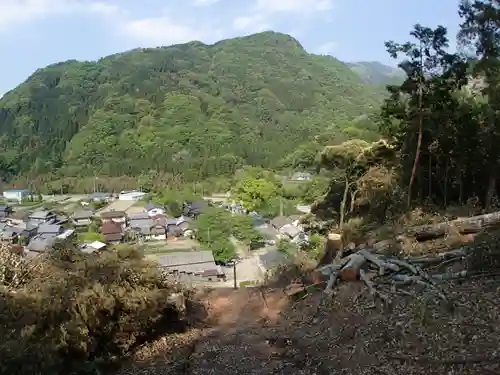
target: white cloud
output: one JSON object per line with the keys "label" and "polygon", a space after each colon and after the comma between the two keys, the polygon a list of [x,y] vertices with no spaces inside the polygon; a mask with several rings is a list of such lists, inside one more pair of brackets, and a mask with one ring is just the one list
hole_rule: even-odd
{"label": "white cloud", "polygon": [[333,9],[333,0],[257,0],[256,5],[257,10],[270,13],[279,12],[291,12],[295,13],[308,14],[327,11]]}
{"label": "white cloud", "polygon": [[337,46],[337,43],[333,41],[331,41],[323,44],[316,48],[314,51],[316,54],[325,55],[331,55],[334,51]]}
{"label": "white cloud", "polygon": [[107,15],[120,11],[118,7],[101,1],[67,0],[0,0],[0,31],[5,31],[21,24],[43,18],[51,15],[60,14],[67,14],[79,12],[86,12]]}
{"label": "white cloud", "polygon": [[286,16],[289,22],[291,17],[298,19],[304,18],[310,18],[319,14],[323,16],[334,7],[334,0],[255,0],[250,10],[248,15],[238,17],[233,20],[233,28],[238,31],[243,30],[252,32],[256,32],[271,28],[277,22],[283,21],[283,16]]}
{"label": "white cloud", "polygon": [[260,32],[270,28],[264,16],[260,14],[255,14],[250,16],[241,16],[234,19],[232,26],[234,30],[238,31],[242,31],[252,33]]}
{"label": "white cloud", "polygon": [[[165,45],[196,40],[214,40],[218,37],[224,36],[220,29],[211,27],[204,27],[197,22],[186,21],[186,17],[178,20],[163,11],[159,16],[139,18],[134,17],[127,8],[112,4],[104,0],[0,0],[0,32],[9,30],[22,24],[56,15],[93,14],[106,18],[108,27],[119,36],[124,36],[144,46],[152,46]],[[219,0],[196,0],[197,5],[210,5]]]}
{"label": "white cloud", "polygon": [[209,6],[215,4],[219,2],[219,0],[194,0],[193,4],[196,6]]}
{"label": "white cloud", "polygon": [[[323,17],[333,6],[333,0],[250,0],[245,14],[238,15],[238,7],[229,13],[236,14],[233,19],[225,17],[216,18],[205,15],[208,13],[199,7],[217,4],[221,0],[189,0],[187,6],[182,12],[177,9],[156,10],[155,16],[147,15],[138,16],[127,6],[138,1],[112,0],[0,0],[0,33],[7,31],[33,21],[54,16],[90,14],[106,19],[105,25],[115,36],[145,47],[174,44],[195,40],[210,42],[232,36],[236,33],[253,33],[276,28],[277,23],[286,23],[295,27],[303,20],[310,20],[309,16],[318,14]],[[144,5],[145,10],[151,13],[156,9],[149,9]]]}
{"label": "white cloud", "polygon": [[212,35],[218,34],[213,30],[209,30],[199,27],[195,28],[187,24],[179,23],[167,15],[163,15],[159,17],[147,18],[135,20],[124,20],[122,24],[118,26],[120,32],[145,46],[158,46],[185,42],[195,40],[205,40]]}

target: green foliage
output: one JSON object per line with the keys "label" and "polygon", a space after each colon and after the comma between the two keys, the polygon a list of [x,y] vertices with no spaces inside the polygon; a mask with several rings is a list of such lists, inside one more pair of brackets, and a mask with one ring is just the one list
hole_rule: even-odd
{"label": "green foliage", "polygon": [[[25,82],[0,100],[0,149],[0,170],[4,179],[17,175],[49,175],[53,178],[68,176],[137,176],[143,188],[149,191],[161,174],[183,181],[218,176],[230,176],[244,164],[276,167],[284,157],[326,129],[342,129],[348,123],[378,106],[384,94],[380,89],[364,84],[359,77],[341,62],[331,57],[310,55],[290,36],[271,31],[241,38],[229,39],[210,46],[197,42],[163,48],[139,49],[106,57],[94,62],[67,61],[38,70]],[[308,150],[304,160],[295,165],[310,164],[311,154]]]}
{"label": "green foliage", "polygon": [[182,320],[189,315],[191,307],[171,298],[174,292],[184,293],[163,279],[158,267],[145,261],[134,253],[125,254],[114,252],[108,252],[102,255],[87,255],[70,246],[58,245],[46,258],[27,261],[1,251],[2,264],[7,265],[11,276],[18,274],[16,285],[8,278],[0,278],[0,341],[0,374],[10,374],[100,373],[101,366],[113,361],[121,360],[135,347],[159,335],[181,330],[187,324]]}
{"label": "green foliage", "polygon": [[198,216],[196,223],[196,236],[198,241],[212,251],[216,261],[226,262],[232,259],[236,256],[236,250],[230,239],[232,231],[229,213],[219,208],[212,208]]}
{"label": "green foliage", "polygon": [[297,202],[296,201],[280,197],[275,197],[266,201],[258,210],[259,214],[266,218],[273,218],[279,216],[288,216],[298,214],[296,207]]}
{"label": "green foliage", "polygon": [[300,249],[306,252],[308,256],[312,259],[319,260],[323,254],[325,250],[325,245],[326,241],[325,237],[317,234],[313,234],[309,236],[309,242],[304,246]]}
{"label": "green foliage", "polygon": [[267,202],[278,195],[278,186],[271,181],[261,178],[255,178],[248,176],[239,181],[233,189],[233,195],[235,200],[242,203],[244,208],[250,211],[255,211],[262,207]]}
{"label": "green foliage", "polygon": [[213,251],[215,259],[218,261],[226,262],[232,259],[236,256],[236,250],[234,245],[230,239],[232,236],[244,244],[252,248],[261,243],[263,238],[260,233],[255,230],[252,219],[246,215],[232,214],[219,208],[211,208],[200,215],[196,221],[197,237],[201,244],[206,246]]}
{"label": "green foliage", "polygon": [[166,189],[160,193],[153,196],[153,201],[161,205],[165,206],[168,214],[174,217],[178,217],[182,215],[183,211],[183,203],[187,201],[195,201],[201,199],[201,197],[196,195],[192,190],[185,186],[185,188],[181,190],[170,189]]}
{"label": "green foliage", "polygon": [[81,241],[87,242],[91,242],[96,241],[104,242],[104,236],[96,231],[92,230],[89,227],[89,231],[81,234],[79,237]]}
{"label": "green foliage", "polygon": [[292,256],[296,253],[297,249],[297,247],[288,240],[284,239],[282,239],[278,241],[277,246],[277,250],[287,255]]}
{"label": "green foliage", "polygon": [[238,240],[246,244],[251,248],[257,247],[263,240],[262,234],[255,230],[254,225],[252,218],[246,215],[235,214],[229,218],[231,225],[231,232],[234,237]]}
{"label": "green foliage", "polygon": [[331,179],[325,176],[317,176],[310,181],[305,184],[301,186],[301,197],[305,204],[306,203],[311,204],[315,202],[324,197],[324,196],[328,191]]}

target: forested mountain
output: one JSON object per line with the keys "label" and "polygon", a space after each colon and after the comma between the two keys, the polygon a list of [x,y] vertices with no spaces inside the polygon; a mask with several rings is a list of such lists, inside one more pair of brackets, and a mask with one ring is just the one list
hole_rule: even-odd
{"label": "forested mountain", "polygon": [[388,66],[376,61],[368,61],[364,62],[358,62],[346,63],[347,66],[351,68],[354,72],[358,74],[365,83],[376,85],[401,84],[405,78],[405,74],[403,70],[394,67]]}
{"label": "forested mountain", "polygon": [[242,164],[272,167],[303,143],[328,128],[335,130],[350,126],[350,121],[377,107],[384,97],[382,91],[367,85],[343,63],[329,57],[308,54],[298,41],[287,35],[273,32],[266,32],[244,37],[226,40],[210,45],[196,42],[152,49],[138,49],[106,57],[94,62],[69,61],[52,65],[37,71],[23,83],[0,100],[0,160],[4,175],[24,174],[37,175],[58,171],[59,175],[137,175],[151,169],[196,178],[219,174],[229,174]]}

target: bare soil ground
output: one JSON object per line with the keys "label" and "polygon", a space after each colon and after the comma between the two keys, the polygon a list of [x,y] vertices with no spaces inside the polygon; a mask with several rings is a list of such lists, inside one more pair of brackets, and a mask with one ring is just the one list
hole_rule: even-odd
{"label": "bare soil ground", "polygon": [[419,290],[409,290],[414,296],[395,296],[393,308],[386,308],[375,302],[361,283],[348,283],[340,286],[332,300],[325,303],[321,291],[313,292],[298,300],[292,300],[279,288],[263,290],[256,288],[233,290],[218,289],[203,295],[208,310],[207,327],[193,329],[187,333],[163,338],[138,350],[134,363],[123,368],[119,374],[188,374],[193,375],[292,374],[303,375],[344,374],[432,375],[471,374],[500,374],[500,278],[449,284],[444,287],[455,306],[453,311]]}

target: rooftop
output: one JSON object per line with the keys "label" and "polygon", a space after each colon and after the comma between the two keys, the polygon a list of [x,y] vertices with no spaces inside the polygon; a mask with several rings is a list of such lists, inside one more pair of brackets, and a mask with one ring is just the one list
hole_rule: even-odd
{"label": "rooftop", "polygon": [[126,213],[123,211],[116,211],[112,210],[110,211],[102,212],[100,215],[100,217],[106,219],[121,218],[126,217]]}
{"label": "rooftop", "polygon": [[211,251],[194,251],[190,252],[178,252],[165,255],[159,257],[160,266],[168,269],[172,271],[191,273],[202,273],[207,270],[212,270],[217,269],[213,255]]}
{"label": "rooftop", "polygon": [[44,219],[50,216],[52,216],[55,214],[50,211],[46,210],[39,210],[41,211],[36,211],[29,215],[30,218],[40,219]]}

